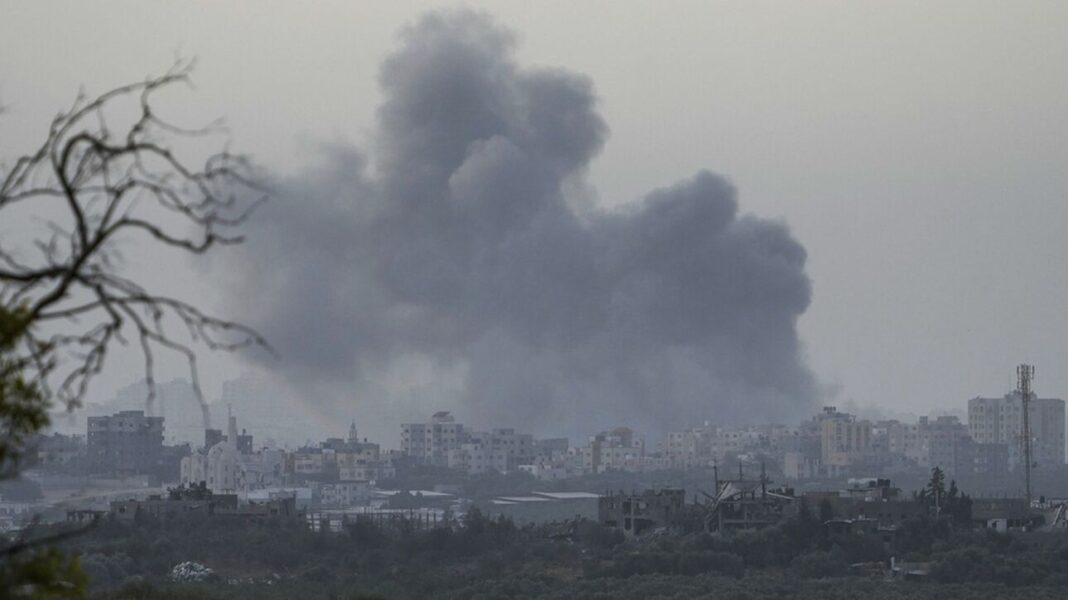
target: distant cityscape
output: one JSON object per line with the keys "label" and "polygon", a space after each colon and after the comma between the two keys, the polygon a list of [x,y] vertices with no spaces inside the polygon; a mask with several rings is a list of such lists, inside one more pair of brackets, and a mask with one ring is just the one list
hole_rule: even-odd
{"label": "distant cityscape", "polygon": [[[239,426],[241,415],[233,406],[249,406],[236,384],[226,386],[229,409],[225,428],[202,428],[200,443],[165,443],[171,418],[135,409],[88,417],[84,435],[53,433],[35,438],[27,478],[40,483],[42,497],[0,500],[0,524],[13,529],[30,514],[51,513],[54,520],[82,514],[135,510],[139,501],[186,498],[194,489],[196,497],[221,499],[220,510],[238,511],[240,506],[273,506],[282,512],[322,515],[370,514],[401,507],[426,511],[427,519],[479,505],[486,512],[524,521],[543,522],[578,516],[609,522],[621,490],[603,489],[605,477],[674,477],[702,481],[717,497],[731,480],[742,497],[779,479],[790,498],[795,489],[823,493],[828,489],[889,489],[889,482],[922,482],[934,468],[978,496],[1023,498],[1023,457],[1029,450],[1033,473],[1060,476],[1065,466],[1065,404],[1060,398],[1029,398],[1030,449],[1025,448],[1022,394],[1018,390],[996,397],[978,397],[967,401],[967,422],[954,416],[920,417],[914,421],[862,419],[829,405],[797,425],[722,426],[706,422],[667,434],[654,442],[628,425],[593,433],[577,443],[564,437],[542,438],[511,428],[476,429],[465,425],[450,411],[436,411],[425,420],[400,425],[400,447],[388,449],[361,432],[355,419],[341,435],[291,448],[259,440],[263,432]],[[463,497],[455,477],[515,477],[516,491]],[[687,492],[681,484],[678,490],[641,492],[671,503],[686,502]],[[181,386],[171,383],[160,396],[174,398]],[[272,423],[267,430],[276,436],[282,427]],[[119,398],[132,394],[139,386],[130,386]],[[188,430],[190,419],[178,420]]]}

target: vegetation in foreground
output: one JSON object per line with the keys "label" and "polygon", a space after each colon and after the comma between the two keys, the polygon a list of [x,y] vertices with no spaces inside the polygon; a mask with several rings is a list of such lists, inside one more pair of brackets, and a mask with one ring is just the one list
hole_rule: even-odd
{"label": "vegetation in foreground", "polygon": [[[618,532],[585,521],[564,527],[517,528],[511,522],[485,518],[476,511],[470,515],[466,526],[425,531],[380,528],[368,523],[354,524],[341,533],[316,533],[295,522],[269,521],[254,524],[218,519],[139,519],[134,522],[104,521],[87,534],[64,541],[64,550],[79,554],[97,599],[166,598],[270,599],[275,598],[441,598],[452,599],[529,598],[1021,598],[1060,598],[1068,581],[1068,537],[1054,534],[1011,535],[992,533],[954,532],[949,520],[918,519],[903,527],[889,546],[873,536],[831,537],[820,521],[808,513],[772,529],[721,536],[701,533],[627,540]],[[908,561],[931,561],[932,567],[928,582],[888,581],[858,564],[889,560],[890,555]],[[201,582],[174,582],[170,576],[175,564],[191,560],[211,568],[214,575]]]}

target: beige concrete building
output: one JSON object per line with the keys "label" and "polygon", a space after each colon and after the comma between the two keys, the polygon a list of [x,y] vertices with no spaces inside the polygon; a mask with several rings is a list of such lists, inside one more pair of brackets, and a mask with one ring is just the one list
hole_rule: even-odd
{"label": "beige concrete building", "polygon": [[821,461],[824,465],[839,467],[848,466],[853,459],[871,450],[872,424],[866,420],[857,421],[853,415],[838,412],[835,407],[825,407],[823,412],[817,418],[820,428]]}
{"label": "beige concrete building", "polygon": [[[1020,393],[1014,392],[999,398],[974,398],[968,401],[968,429],[972,439],[981,444],[1006,444],[1009,449],[1009,462],[1011,469],[1021,464],[1023,452],[1023,422],[1022,399]],[[1032,435],[1032,449],[1035,464],[1039,466],[1054,466],[1063,465],[1065,461],[1065,404],[1063,400],[1051,398],[1033,398],[1030,403],[1029,418]]]}
{"label": "beige concrete building", "polygon": [[466,471],[470,474],[476,474],[492,471],[503,473],[514,471],[521,465],[528,465],[532,463],[535,453],[532,434],[517,433],[513,428],[497,429],[487,432],[471,432],[467,434],[467,441],[458,448],[448,450],[448,466]]}

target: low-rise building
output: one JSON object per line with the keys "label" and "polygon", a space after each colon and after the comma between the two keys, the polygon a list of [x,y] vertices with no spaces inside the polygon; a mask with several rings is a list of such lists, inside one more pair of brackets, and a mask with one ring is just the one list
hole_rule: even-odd
{"label": "low-rise building", "polygon": [[538,458],[530,465],[519,465],[518,470],[527,473],[531,475],[540,481],[555,481],[569,478],[569,470],[564,464],[556,463],[551,460]]}
{"label": "low-rise building", "polygon": [[904,521],[921,517],[928,513],[927,506],[912,499],[902,497],[899,488],[894,487],[889,479],[866,478],[868,479],[851,480],[852,486],[848,489],[836,492],[812,492],[802,495],[801,502],[812,515],[825,520],[832,520],[856,522],[868,521],[876,523],[879,528],[888,529],[900,526]]}
{"label": "low-rise building", "polygon": [[627,536],[635,536],[658,529],[675,525],[683,515],[685,507],[685,491],[680,489],[661,489],[659,490],[647,490],[638,494],[610,493],[600,497],[598,503],[598,520],[603,526],[621,529]]}
{"label": "low-rise building", "polygon": [[706,506],[705,525],[707,531],[749,530],[759,529],[779,523],[785,518],[794,515],[796,507],[793,490],[789,488],[769,489],[770,482],[762,472],[760,479],[746,479],[741,477],[741,472],[738,479],[716,481],[717,491]]}
{"label": "low-rise building", "polygon": [[110,516],[120,520],[132,520],[142,515],[158,518],[173,517],[179,515],[189,515],[210,516],[220,509],[236,509],[238,505],[238,498],[236,494],[215,494],[204,484],[189,486],[183,485],[168,491],[167,495],[152,495],[144,499],[135,499],[117,500],[110,502]]}
{"label": "low-rise building", "polygon": [[61,467],[86,456],[87,451],[86,438],[80,435],[66,435],[58,433],[36,436],[31,442],[36,466],[47,468]]}
{"label": "low-rise building", "polygon": [[299,518],[300,514],[297,508],[295,499],[291,496],[277,497],[262,502],[252,501],[240,503],[237,494],[215,494],[203,484],[195,486],[182,486],[169,490],[167,495],[152,495],[145,499],[134,499],[111,501],[109,513],[115,518],[121,520],[133,520],[141,516],[150,516],[156,518],[171,518],[182,515],[209,518],[236,518],[257,520],[265,518]]}
{"label": "low-rise building", "polygon": [[1029,507],[1026,498],[972,498],[972,523],[977,527],[1003,532],[1011,530],[1027,530],[1034,529],[1042,525],[1043,516]]}
{"label": "low-rise building", "polygon": [[319,486],[320,504],[321,508],[347,508],[355,506],[366,505],[371,498],[372,487],[369,481],[340,481],[335,483],[325,483]]}
{"label": "low-rise building", "polygon": [[575,520],[598,520],[600,495],[586,492],[534,492],[530,494],[496,497],[482,504],[483,512],[492,517],[502,517],[510,519],[517,524],[543,524]]}

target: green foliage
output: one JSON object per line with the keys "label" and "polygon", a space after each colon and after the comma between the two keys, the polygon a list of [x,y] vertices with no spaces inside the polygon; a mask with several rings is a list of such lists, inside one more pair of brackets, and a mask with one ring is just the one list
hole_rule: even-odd
{"label": "green foliage", "polygon": [[802,578],[818,578],[840,576],[848,574],[848,565],[838,553],[826,552],[814,552],[797,556],[791,563],[791,568]]}
{"label": "green foliage", "polygon": [[[0,432],[0,479],[12,477],[17,474],[22,451],[27,438],[47,426],[49,402],[37,383],[26,379],[30,358],[17,352],[18,345],[23,342],[31,324],[26,310],[22,306],[11,308],[0,306]],[[10,598],[83,598],[87,588],[87,579],[78,559],[64,554],[53,548],[38,549],[24,548],[16,541],[0,546],[0,590],[6,590]],[[27,486],[13,483],[16,490]]]}
{"label": "green foliage", "polygon": [[114,591],[94,596],[97,600],[212,600],[220,598],[215,591],[200,585],[190,585],[174,587],[153,585],[142,580],[129,583]]}
{"label": "green foliage", "polygon": [[[267,342],[247,327],[208,315],[181,299],[158,295],[122,273],[121,248],[132,235],[147,235],[148,243],[200,255],[217,245],[241,242],[233,232],[257,205],[239,200],[243,192],[258,190],[249,160],[226,151],[208,157],[202,169],[183,163],[172,150],[168,138],[206,134],[169,125],[151,108],[150,96],[158,89],[187,81],[193,64],[179,61],[163,75],[111,90],[93,98],[80,96],[71,108],[54,116],[43,143],[29,154],[0,162],[0,211],[5,225],[27,230],[23,246],[0,248],[0,479],[16,476],[27,439],[47,426],[51,402],[71,409],[85,397],[91,380],[101,372],[110,348],[131,338],[139,340],[149,387],[153,390],[154,348],[177,352],[188,360],[196,392],[200,396],[192,343],[227,351]],[[39,547],[51,538],[35,538],[0,546],[0,566],[7,584],[50,596],[77,592],[82,587],[78,561]],[[120,97],[140,99],[122,130],[111,130],[102,115]],[[16,204],[33,206],[59,198],[60,213],[52,214],[9,210]],[[184,227],[159,227],[159,209],[184,222]],[[174,338],[164,323],[172,319],[183,324],[185,332]]]}
{"label": "green foliage", "polygon": [[[520,527],[472,510],[465,525],[427,531],[379,526],[367,521],[351,524],[343,533],[327,534],[309,531],[300,524],[281,521],[254,524],[184,516],[133,523],[107,520],[83,536],[64,541],[66,550],[81,553],[98,598],[130,600],[142,598],[256,600],[378,597],[394,599],[563,598],[858,598],[932,600],[936,598],[1028,598],[1034,600],[1059,597],[1068,568],[1068,541],[1054,536],[1025,538],[993,533],[978,534],[953,532],[946,519],[921,519],[907,526],[893,543],[884,547],[880,536],[827,537],[812,513],[774,528],[725,535],[703,533],[633,540],[595,523],[581,522],[571,527]],[[855,576],[848,565],[859,562],[887,562],[892,554],[900,559],[933,560],[933,584],[871,580]],[[220,574],[216,584],[170,582],[171,567],[189,559],[206,565]]]}
{"label": "green foliage", "polygon": [[85,573],[81,568],[78,558],[69,556],[53,548],[47,548],[8,557],[0,566],[0,590],[6,590],[6,598],[19,599],[73,598],[84,598],[87,591],[88,581]]}
{"label": "green foliage", "polygon": [[16,351],[29,329],[30,323],[26,309],[20,306],[11,308],[0,306],[0,432],[0,478],[10,477],[16,473],[22,448],[27,438],[47,426],[49,403],[37,384],[27,380],[25,375],[30,359]]}
{"label": "green foliage", "polygon": [[946,495],[946,501],[942,513],[956,524],[963,526],[970,526],[972,519],[972,500],[968,495],[961,493],[958,489],[955,481],[951,481],[950,488]]}
{"label": "green foliage", "polygon": [[937,520],[927,517],[912,519],[906,521],[898,528],[894,546],[898,556],[910,560],[925,560],[929,557],[936,542],[943,540],[948,540],[951,533],[948,523],[944,520]]}
{"label": "green foliage", "polygon": [[917,501],[935,510],[936,513],[943,508],[946,500],[945,474],[938,466],[931,469],[931,476],[925,487],[917,493]]}

